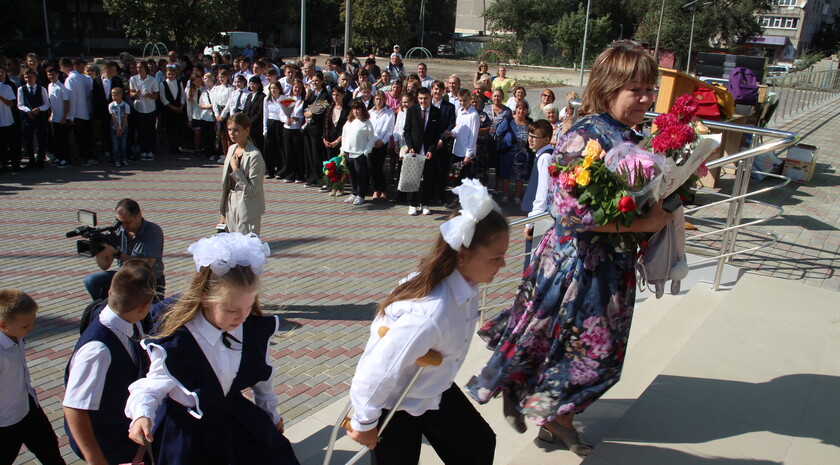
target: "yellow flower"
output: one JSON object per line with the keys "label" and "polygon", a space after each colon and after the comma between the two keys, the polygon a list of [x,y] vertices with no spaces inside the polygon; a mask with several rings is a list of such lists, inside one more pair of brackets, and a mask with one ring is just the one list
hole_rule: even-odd
{"label": "yellow flower", "polygon": [[594,157],[587,155],[584,159],[581,165],[583,168],[587,169],[591,167],[594,161]]}
{"label": "yellow flower", "polygon": [[581,186],[586,186],[589,184],[590,180],[590,174],[589,170],[582,170],[576,177],[576,179],[577,183]]}
{"label": "yellow flower", "polygon": [[603,150],[599,142],[595,139],[590,139],[587,144],[582,154],[586,157],[596,158],[600,156],[600,155]]}

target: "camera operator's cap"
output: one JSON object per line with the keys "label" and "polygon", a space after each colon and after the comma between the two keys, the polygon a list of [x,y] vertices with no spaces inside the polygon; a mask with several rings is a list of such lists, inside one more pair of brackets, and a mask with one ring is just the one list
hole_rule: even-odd
{"label": "camera operator's cap", "polygon": [[400,49],[400,46],[396,44],[393,47],[393,49],[397,50]]}

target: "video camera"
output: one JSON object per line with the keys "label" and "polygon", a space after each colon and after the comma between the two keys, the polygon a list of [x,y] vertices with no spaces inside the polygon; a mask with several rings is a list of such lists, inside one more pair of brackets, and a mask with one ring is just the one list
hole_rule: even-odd
{"label": "video camera", "polygon": [[80,236],[85,239],[76,240],[76,248],[79,255],[83,256],[92,257],[101,252],[104,248],[104,244],[110,245],[116,249],[119,249],[120,243],[120,239],[114,232],[120,225],[120,221],[116,221],[111,226],[105,227],[97,228],[97,216],[95,212],[80,209],[77,212],[77,218],[78,222],[84,224],[66,233],[66,237],[69,238]]}

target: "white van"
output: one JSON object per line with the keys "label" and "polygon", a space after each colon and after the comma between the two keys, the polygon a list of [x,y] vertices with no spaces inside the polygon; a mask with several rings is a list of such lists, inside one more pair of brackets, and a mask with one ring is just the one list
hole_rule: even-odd
{"label": "white van", "polygon": [[222,54],[234,52],[241,54],[249,44],[253,48],[257,48],[259,41],[258,34],[254,32],[232,31],[228,32],[220,32],[208,46],[204,50],[204,55],[212,55],[215,51]]}

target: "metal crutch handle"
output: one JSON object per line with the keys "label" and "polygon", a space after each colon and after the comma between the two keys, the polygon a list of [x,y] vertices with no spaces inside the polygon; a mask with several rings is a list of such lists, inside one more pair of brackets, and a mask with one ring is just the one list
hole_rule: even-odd
{"label": "metal crutch handle", "polygon": [[[442,362],[443,357],[440,353],[434,350],[430,350],[425,354],[418,358],[415,362],[419,367],[386,417],[379,429],[380,436],[394,415],[412,387],[426,367],[431,366],[439,366]],[[353,431],[351,425],[349,413],[353,404],[349,401],[339,417],[340,419],[333,428],[324,461],[324,465],[328,465],[331,458],[338,430],[341,426],[348,431]],[[369,451],[367,447],[362,447],[345,465],[350,465],[354,464]],[[384,337],[389,331],[388,327],[382,325],[377,332],[380,338]]]}

